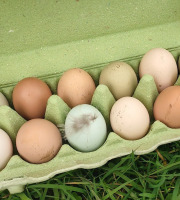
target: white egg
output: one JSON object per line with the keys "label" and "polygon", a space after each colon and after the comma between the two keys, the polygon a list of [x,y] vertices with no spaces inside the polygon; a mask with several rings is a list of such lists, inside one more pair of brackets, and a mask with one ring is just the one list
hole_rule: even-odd
{"label": "white egg", "polygon": [[84,104],[74,107],[68,114],[65,123],[65,136],[72,147],[78,151],[87,152],[93,151],[97,149],[105,142],[107,135],[107,131],[106,124],[105,120],[100,112],[94,107],[90,105]]}
{"label": "white egg", "polygon": [[5,105],[9,106],[9,104],[5,96],[0,92],[0,106]]}
{"label": "white egg", "polygon": [[10,138],[6,132],[1,129],[0,130],[0,170],[2,170],[6,165],[12,156],[13,154],[13,147],[12,142]]}
{"label": "white egg", "polygon": [[134,140],[142,138],[147,132],[149,128],[150,122],[150,118],[147,110],[145,106],[138,100],[132,97],[124,97],[116,101],[111,110],[110,116],[110,120],[113,131],[120,136],[125,139],[132,140]]}

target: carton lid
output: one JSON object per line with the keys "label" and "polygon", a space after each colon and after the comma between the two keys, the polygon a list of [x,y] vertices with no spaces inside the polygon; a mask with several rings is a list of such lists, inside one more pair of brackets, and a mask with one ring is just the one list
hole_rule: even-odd
{"label": "carton lid", "polygon": [[143,54],[150,49],[155,47],[172,48],[180,46],[180,4],[178,0],[172,1],[168,0],[162,1],[135,1],[131,0],[127,1],[110,1],[99,0],[101,1],[75,0],[70,2],[54,0],[43,3],[39,1],[21,2],[8,0],[0,2],[0,17],[1,21],[0,30],[0,67],[1,73],[0,84],[2,88],[13,84],[25,77],[32,76],[44,77],[49,76],[54,76],[58,73],[73,67],[85,67],[99,64]]}

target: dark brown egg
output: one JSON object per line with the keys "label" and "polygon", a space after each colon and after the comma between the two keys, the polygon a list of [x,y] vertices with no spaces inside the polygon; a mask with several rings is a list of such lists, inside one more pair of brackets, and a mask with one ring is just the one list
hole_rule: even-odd
{"label": "dark brown egg", "polygon": [[28,120],[30,119],[39,118],[43,118],[45,114],[46,106],[48,98],[52,95],[51,91],[47,84],[39,79],[31,77],[32,78],[26,78],[20,81],[15,87],[13,91],[13,97],[12,95],[13,100],[13,104],[16,111],[23,117]]}

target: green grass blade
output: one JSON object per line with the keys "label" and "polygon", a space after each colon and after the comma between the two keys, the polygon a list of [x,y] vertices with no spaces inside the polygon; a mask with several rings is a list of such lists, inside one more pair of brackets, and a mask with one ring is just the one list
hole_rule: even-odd
{"label": "green grass blade", "polygon": [[21,200],[31,200],[31,199],[27,197],[24,193],[21,193],[17,194],[18,198],[19,196]]}
{"label": "green grass blade", "polygon": [[[180,199],[179,197],[180,197],[180,178],[176,181],[175,188],[174,187],[173,196],[172,196],[172,200],[178,200],[178,198]],[[178,196],[179,196],[179,197]]]}

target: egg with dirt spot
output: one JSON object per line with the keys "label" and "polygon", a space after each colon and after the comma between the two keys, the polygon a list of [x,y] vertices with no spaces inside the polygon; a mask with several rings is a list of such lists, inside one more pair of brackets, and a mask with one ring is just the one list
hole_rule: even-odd
{"label": "egg with dirt spot", "polygon": [[68,114],[65,123],[65,136],[71,146],[78,151],[85,152],[89,152],[97,150],[98,148],[102,146],[105,141],[107,137],[107,128],[105,120],[101,113],[94,107],[90,105],[84,104],[74,107]]}
{"label": "egg with dirt spot", "polygon": [[180,128],[180,86],[171,86],[162,91],[157,98],[154,104],[154,106],[153,110],[155,119],[160,121],[168,126],[168,127],[173,128]]}

